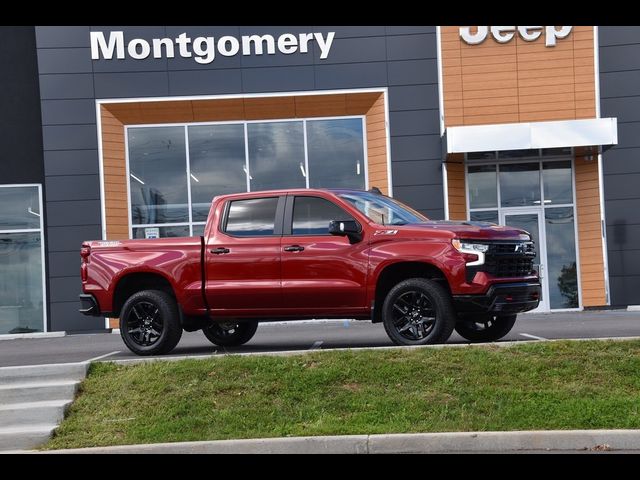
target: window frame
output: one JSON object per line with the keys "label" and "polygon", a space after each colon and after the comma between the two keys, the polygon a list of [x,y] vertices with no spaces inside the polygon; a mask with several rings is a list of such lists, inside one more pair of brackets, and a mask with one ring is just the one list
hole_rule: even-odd
{"label": "window frame", "polygon": [[36,229],[12,229],[0,230],[0,234],[39,233],[40,237],[42,292],[43,320],[43,329],[41,333],[45,333],[49,332],[48,319],[48,305],[47,284],[45,254],[45,238],[42,184],[32,183],[34,184],[1,184],[0,188],[22,188],[37,187],[38,191],[40,228]]}
{"label": "window frame", "polygon": [[[249,162],[248,137],[248,124],[260,123],[303,122],[304,146],[304,165],[306,174],[305,181],[307,190],[309,187],[309,174],[308,153],[307,122],[312,121],[329,120],[360,119],[362,123],[363,159],[363,170],[365,190],[369,189],[369,161],[367,127],[367,118],[366,114],[354,115],[321,116],[315,117],[291,117],[272,119],[238,120],[194,122],[182,122],[139,124],[124,125],[127,208],[129,228],[129,238],[133,239],[133,228],[150,227],[187,226],[192,237],[194,225],[202,225],[207,223],[202,221],[194,222],[192,216],[192,200],[191,195],[190,162],[188,128],[192,126],[208,126],[238,124],[244,126],[245,154],[245,163],[247,183],[247,193],[252,193],[250,186],[250,178],[251,174]],[[132,224],[132,218],[131,191],[130,186],[131,179],[130,174],[129,143],[129,130],[143,128],[160,128],[163,127],[180,127],[184,129],[185,139],[187,182],[188,221],[166,224]]]}
{"label": "window frame", "polygon": [[327,232],[326,234],[297,234],[293,233],[293,211],[295,207],[295,199],[299,197],[314,198],[324,200],[332,204],[344,212],[362,228],[361,224],[356,217],[349,212],[344,207],[329,199],[319,195],[307,194],[288,194],[286,202],[284,219],[283,224],[283,236],[307,237],[328,236],[335,236]]}
{"label": "window frame", "polygon": [[[234,238],[242,239],[243,238],[266,238],[281,237],[283,229],[283,221],[285,205],[285,195],[261,195],[255,197],[230,199],[226,200],[223,209],[223,214],[218,224],[218,233]],[[277,198],[276,208],[274,216],[274,229],[273,234],[265,235],[235,235],[226,231],[227,227],[231,205],[233,202],[237,202],[266,199],[270,199],[273,198]]]}
{"label": "window frame", "polygon": [[[550,309],[551,312],[574,311],[584,310],[582,286],[582,269],[580,251],[580,239],[578,225],[578,216],[576,186],[576,171],[575,148],[571,147],[568,152],[560,153],[554,152],[549,154],[549,149],[538,149],[538,157],[533,157],[500,159],[500,155],[498,151],[494,159],[468,160],[468,153],[464,153],[465,193],[465,199],[466,213],[468,222],[472,212],[495,211],[498,215],[499,221],[502,212],[516,211],[520,209],[538,209],[542,214],[541,230],[547,242],[545,213],[547,209],[558,208],[572,208],[574,217],[574,232],[576,256],[579,306],[575,308]],[[507,207],[501,207],[500,177],[499,179],[500,165],[509,164],[527,163],[538,162],[540,179],[540,205]],[[497,180],[496,184],[498,199],[498,208],[483,208],[471,209],[468,191],[468,167],[477,165],[497,165]],[[571,168],[572,196],[573,202],[568,204],[545,204],[543,169],[545,163],[559,162],[570,161]]]}

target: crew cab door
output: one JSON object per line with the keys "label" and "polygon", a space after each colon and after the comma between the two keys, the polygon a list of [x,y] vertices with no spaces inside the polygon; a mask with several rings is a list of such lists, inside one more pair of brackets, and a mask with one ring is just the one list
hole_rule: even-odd
{"label": "crew cab door", "polygon": [[280,264],[282,221],[286,196],[273,196],[253,198],[231,199],[223,207],[224,211],[218,224],[211,226],[205,252],[206,284],[205,290],[208,303],[214,315],[251,315],[258,311],[282,308]]}
{"label": "crew cab door", "polygon": [[366,240],[351,244],[348,237],[329,235],[328,230],[330,220],[354,220],[352,216],[342,208],[328,199],[317,196],[305,195],[288,195],[281,244],[283,303],[289,314],[296,312],[318,315],[345,314],[365,311],[365,293],[368,259],[368,249]]}

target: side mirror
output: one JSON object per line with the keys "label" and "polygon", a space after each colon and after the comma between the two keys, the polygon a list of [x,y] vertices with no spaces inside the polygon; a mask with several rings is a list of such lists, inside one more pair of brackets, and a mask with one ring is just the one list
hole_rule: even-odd
{"label": "side mirror", "polygon": [[362,228],[360,224],[354,220],[332,220],[329,224],[329,232],[331,235],[342,236],[346,236],[350,239],[351,243],[359,242],[362,238]]}

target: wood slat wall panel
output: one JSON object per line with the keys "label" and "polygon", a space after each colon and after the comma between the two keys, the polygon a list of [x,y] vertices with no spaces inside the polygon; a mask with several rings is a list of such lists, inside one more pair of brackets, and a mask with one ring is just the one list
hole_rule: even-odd
{"label": "wood slat wall panel", "polygon": [[444,166],[447,170],[448,195],[449,211],[449,219],[454,220],[467,220],[466,201],[465,166],[464,165],[464,155],[458,154],[448,156],[448,161]]}
{"label": "wood slat wall panel", "polygon": [[[559,120],[595,117],[595,88],[593,44],[593,26],[574,26],[570,36],[558,41],[555,47],[546,47],[543,36],[534,42],[525,42],[517,33],[509,43],[499,44],[490,35],[481,45],[468,45],[461,40],[457,26],[445,26],[441,28],[445,126],[450,126]],[[488,109],[482,114],[482,108]]]}
{"label": "wood slat wall panel", "polygon": [[367,151],[370,185],[374,182],[384,193],[388,193],[387,133],[384,94],[379,92],[313,96],[300,96],[186,101],[146,102],[101,105],[102,145],[107,239],[128,239],[129,227],[124,129],[124,125],[255,120],[266,119],[360,115],[366,116]]}
{"label": "wood slat wall panel", "polygon": [[576,203],[581,280],[583,303],[584,307],[595,306],[602,306],[606,304],[605,284],[601,229],[601,216],[599,198],[599,190],[598,169],[596,160],[587,161],[578,151],[575,161]]}

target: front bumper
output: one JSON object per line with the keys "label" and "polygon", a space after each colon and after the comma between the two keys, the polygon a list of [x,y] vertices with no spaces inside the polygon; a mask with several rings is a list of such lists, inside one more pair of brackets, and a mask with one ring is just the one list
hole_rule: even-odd
{"label": "front bumper", "polygon": [[80,294],[79,298],[81,306],[79,312],[85,315],[92,316],[101,316],[100,308],[96,299],[92,294]]}
{"label": "front bumper", "polygon": [[458,313],[517,313],[524,312],[535,309],[539,304],[541,293],[541,285],[538,283],[509,283],[505,284],[495,284],[491,286],[485,294],[477,295],[454,295],[453,298],[454,307]]}

